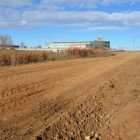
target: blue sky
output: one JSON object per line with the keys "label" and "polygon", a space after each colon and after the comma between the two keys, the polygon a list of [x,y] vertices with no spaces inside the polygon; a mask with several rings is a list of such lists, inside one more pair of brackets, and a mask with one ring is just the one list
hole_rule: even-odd
{"label": "blue sky", "polygon": [[54,42],[65,41],[92,41],[97,39],[97,36],[104,35],[104,41],[111,41],[111,47],[120,47],[123,49],[133,49],[133,37],[137,37],[135,40],[135,48],[140,50],[140,0],[69,0],[71,1],[65,0],[0,0],[0,34],[4,35],[5,34],[11,35],[14,44],[18,45],[23,41],[27,47],[36,47],[39,45],[44,45],[48,43]]}

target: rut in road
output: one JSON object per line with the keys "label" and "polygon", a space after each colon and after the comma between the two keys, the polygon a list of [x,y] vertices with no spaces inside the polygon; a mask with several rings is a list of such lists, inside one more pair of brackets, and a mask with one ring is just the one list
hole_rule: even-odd
{"label": "rut in road", "polygon": [[139,54],[120,53],[113,57],[77,60],[69,60],[29,65],[2,68],[0,78],[2,87],[0,90],[0,109],[1,113],[0,120],[0,138],[3,139],[7,138],[12,139],[35,139],[39,138],[44,139],[82,139],[88,135],[93,135],[94,131],[98,131],[107,123],[109,123],[109,119],[113,118],[112,110],[118,111],[118,108],[114,104],[120,100],[124,91],[124,85],[127,86],[127,82],[139,65]]}

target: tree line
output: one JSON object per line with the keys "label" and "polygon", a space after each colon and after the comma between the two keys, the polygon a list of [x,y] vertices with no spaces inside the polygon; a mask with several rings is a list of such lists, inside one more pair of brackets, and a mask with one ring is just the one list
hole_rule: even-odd
{"label": "tree line", "polygon": [[[13,41],[11,36],[9,35],[0,35],[0,47],[5,48],[7,48],[8,46],[8,48],[13,46]],[[21,42],[20,45],[21,48],[28,48],[26,47],[24,42]],[[37,48],[41,48],[41,44],[40,46],[39,44]]]}
{"label": "tree line", "polygon": [[12,39],[10,35],[0,35],[0,43],[1,47],[12,47],[13,43]]}

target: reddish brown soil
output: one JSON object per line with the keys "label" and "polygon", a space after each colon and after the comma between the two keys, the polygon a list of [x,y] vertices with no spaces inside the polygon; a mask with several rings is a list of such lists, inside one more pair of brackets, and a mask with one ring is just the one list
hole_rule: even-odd
{"label": "reddish brown soil", "polygon": [[1,67],[0,70],[0,139],[3,140],[75,140],[83,140],[86,136],[90,136],[91,140],[95,137],[95,133],[100,135],[95,139],[104,140],[140,140],[140,53],[117,53],[116,56],[99,58],[94,58],[70,60],[58,61],[26,65],[19,66]]}

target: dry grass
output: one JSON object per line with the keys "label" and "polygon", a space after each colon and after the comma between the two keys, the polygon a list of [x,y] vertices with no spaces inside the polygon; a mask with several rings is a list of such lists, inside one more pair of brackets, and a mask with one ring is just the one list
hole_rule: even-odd
{"label": "dry grass", "polygon": [[0,65],[11,65],[12,56],[9,54],[2,53],[4,54],[0,54]]}
{"label": "dry grass", "polygon": [[36,62],[41,62],[45,60],[48,60],[49,56],[49,53],[47,51],[37,52],[25,52],[21,51],[23,52],[13,51],[10,53],[0,53],[0,65],[2,66],[9,65],[22,64],[26,64]]}
{"label": "dry grass", "polygon": [[77,48],[73,49],[69,49],[65,51],[65,55],[74,56],[76,55],[77,56],[85,57],[93,55],[96,56],[104,56],[102,55],[106,54],[106,50],[105,50],[101,48],[95,49],[97,50],[91,49],[82,49]]}
{"label": "dry grass", "polygon": [[14,65],[23,64],[27,64],[37,62],[41,62],[47,60],[51,61],[54,60],[74,59],[81,57],[93,57],[108,56],[108,53],[104,50],[102,46],[95,49],[79,49],[77,48],[73,49],[69,49],[64,52],[58,53],[49,52],[45,51],[17,51],[14,49],[0,49],[0,66]]}

